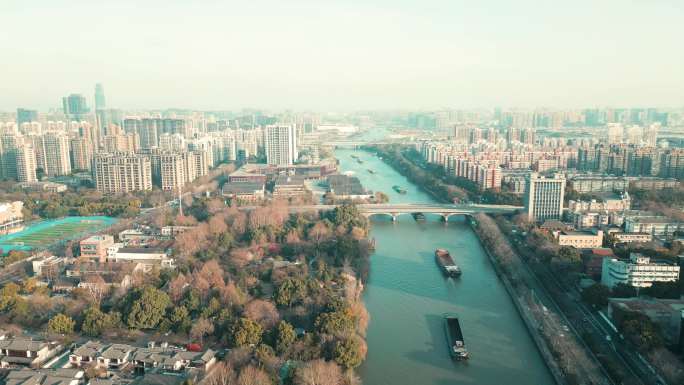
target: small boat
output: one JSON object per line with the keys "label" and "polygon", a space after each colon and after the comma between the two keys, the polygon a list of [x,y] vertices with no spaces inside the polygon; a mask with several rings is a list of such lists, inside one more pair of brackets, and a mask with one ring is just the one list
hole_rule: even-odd
{"label": "small boat", "polygon": [[435,257],[436,261],[443,273],[449,277],[455,278],[461,276],[462,272],[459,266],[455,262],[447,249],[437,249],[435,252]]}
{"label": "small boat", "polygon": [[354,159],[358,159],[358,156],[357,156],[353,154],[351,154],[350,157]]}
{"label": "small boat", "polygon": [[374,174],[377,172],[373,171],[375,170],[369,169],[367,171],[372,174]]}
{"label": "small boat", "polygon": [[359,159],[357,159],[357,161],[359,164],[363,164],[364,163],[363,160]]}
{"label": "small boat", "polygon": [[407,192],[407,190],[397,185],[393,185],[395,186],[392,186],[392,189],[396,191],[397,193],[402,194],[406,194]]}
{"label": "small boat", "polygon": [[422,213],[412,213],[412,215],[416,221],[425,221],[426,219],[425,215]]}
{"label": "small boat", "polygon": [[454,315],[444,315],[445,323],[445,328],[447,340],[449,347],[449,352],[452,358],[460,361],[469,359],[469,354],[465,346],[464,340],[458,317]]}

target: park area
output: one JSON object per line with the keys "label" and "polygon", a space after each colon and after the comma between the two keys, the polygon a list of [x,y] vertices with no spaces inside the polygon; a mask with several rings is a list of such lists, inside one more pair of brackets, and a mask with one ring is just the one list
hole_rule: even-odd
{"label": "park area", "polygon": [[103,216],[87,216],[83,217],[68,217],[52,220],[46,220],[30,224],[22,231],[11,234],[0,236],[0,248],[3,254],[13,250],[22,250],[41,249],[102,230],[112,225],[116,222],[115,218]]}

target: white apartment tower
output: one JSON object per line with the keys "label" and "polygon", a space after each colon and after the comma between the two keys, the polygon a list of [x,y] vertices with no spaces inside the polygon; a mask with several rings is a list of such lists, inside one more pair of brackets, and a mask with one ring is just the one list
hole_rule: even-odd
{"label": "white apartment tower", "polygon": [[550,178],[540,176],[536,173],[532,173],[527,181],[525,199],[525,209],[528,215],[528,219],[535,221],[542,222],[549,219],[558,219],[562,218],[565,186],[566,182],[564,175],[560,174],[556,174]]}
{"label": "white apartment tower", "polygon": [[97,190],[105,194],[113,194],[152,189],[152,175],[150,159],[144,155],[120,153],[121,154],[98,154],[94,159],[93,165]]}
{"label": "white apartment tower", "polygon": [[71,163],[69,149],[69,139],[66,134],[55,132],[49,132],[42,135],[42,149],[42,159],[44,159],[45,164],[38,167],[43,166],[45,173],[49,176],[54,176],[67,175],[71,173]]}
{"label": "white apartment tower", "polygon": [[16,164],[17,180],[20,182],[33,182],[37,181],[36,170],[36,158],[35,153],[31,144],[27,143],[16,150]]}
{"label": "white apartment tower", "polygon": [[296,133],[295,127],[291,125],[271,125],[266,127],[264,134],[267,161],[268,165],[286,166],[294,164],[298,157]]}

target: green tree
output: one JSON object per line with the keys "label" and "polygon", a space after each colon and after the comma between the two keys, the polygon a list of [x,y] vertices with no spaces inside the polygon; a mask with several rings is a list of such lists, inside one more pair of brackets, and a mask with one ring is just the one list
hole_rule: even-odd
{"label": "green tree", "polygon": [[84,314],[84,319],[81,328],[82,332],[90,336],[99,336],[102,332],[104,325],[106,316],[98,307],[92,306],[86,310]]}
{"label": "green tree", "polygon": [[258,344],[261,340],[263,329],[259,324],[247,318],[239,318],[233,326],[231,330],[233,339],[233,343],[236,347],[240,347]]}
{"label": "green tree", "polygon": [[296,338],[296,334],[294,329],[292,325],[285,321],[280,321],[277,326],[276,333],[276,349],[280,355],[281,354],[288,350],[289,347],[295,342]]}
{"label": "green tree", "polygon": [[291,306],[300,302],[306,297],[307,293],[306,285],[304,281],[300,279],[291,278],[287,278],[278,287],[275,294],[275,301],[278,306]]}
{"label": "green tree", "polygon": [[201,298],[198,290],[194,289],[186,291],[182,300],[181,305],[185,307],[189,313],[193,313],[199,310],[201,303]]}
{"label": "green tree", "polygon": [[338,340],[335,344],[334,352],[333,355],[336,362],[346,368],[354,368],[361,364],[364,358],[365,354],[361,341],[355,337]]}
{"label": "green tree", "polygon": [[628,298],[635,297],[637,294],[636,289],[630,285],[628,285],[623,283],[619,283],[612,288],[611,296],[618,298]]}
{"label": "green tree", "polygon": [[166,309],[171,306],[171,302],[167,294],[151,286],[147,286],[142,289],[137,290],[133,297],[135,298],[127,314],[127,324],[130,328],[141,329],[152,329],[156,327],[162,319],[166,313]]}
{"label": "green tree", "polygon": [[11,309],[14,304],[21,289],[16,283],[10,282],[5,285],[0,291],[0,311],[7,311]]}
{"label": "green tree", "polygon": [[355,325],[355,319],[351,312],[347,308],[346,310],[324,313],[320,314],[315,321],[315,325],[320,334],[321,333],[341,336],[350,334],[354,331]]}
{"label": "green tree", "polygon": [[581,256],[579,252],[576,248],[567,246],[562,246],[558,251],[558,257],[561,262],[569,264],[577,264],[581,263]]}
{"label": "green tree", "polygon": [[48,322],[48,332],[52,333],[65,335],[73,333],[75,324],[75,321],[70,317],[64,314],[60,313],[52,317]]}
{"label": "green tree", "polygon": [[192,320],[188,311],[186,307],[181,305],[174,308],[171,314],[170,319],[171,324],[174,331],[178,333],[188,333],[192,325]]}
{"label": "green tree", "polygon": [[608,287],[598,283],[597,283],[584,289],[581,294],[583,301],[589,304],[594,307],[605,307],[608,303],[608,299],[610,296],[610,290]]}
{"label": "green tree", "polygon": [[656,348],[663,346],[664,340],[659,327],[645,315],[634,312],[630,312],[625,314],[620,325],[623,332],[637,347],[643,351],[650,351]]}

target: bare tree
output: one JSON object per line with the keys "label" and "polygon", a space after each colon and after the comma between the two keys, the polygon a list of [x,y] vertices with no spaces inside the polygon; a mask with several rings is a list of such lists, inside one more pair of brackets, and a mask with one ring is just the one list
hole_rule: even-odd
{"label": "bare tree", "polygon": [[294,383],[296,385],[343,385],[343,376],[341,368],[335,362],[327,362],[319,358],[318,360],[310,361],[298,368],[295,374]]}
{"label": "bare tree", "polygon": [[248,365],[241,370],[238,378],[237,385],[272,385],[273,382],[267,373],[263,370],[251,365]]}
{"label": "bare tree", "polygon": [[189,335],[194,340],[199,340],[201,345],[203,342],[204,335],[208,335],[214,332],[214,324],[209,320],[205,318],[200,318],[196,320],[191,329]]}
{"label": "bare tree", "polygon": [[274,304],[268,301],[257,299],[248,303],[245,307],[244,313],[247,317],[260,324],[266,330],[273,328],[279,320],[279,314]]}

